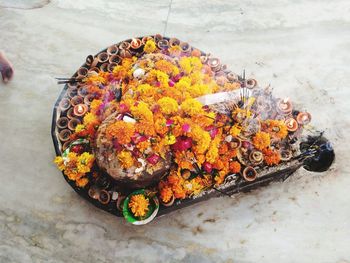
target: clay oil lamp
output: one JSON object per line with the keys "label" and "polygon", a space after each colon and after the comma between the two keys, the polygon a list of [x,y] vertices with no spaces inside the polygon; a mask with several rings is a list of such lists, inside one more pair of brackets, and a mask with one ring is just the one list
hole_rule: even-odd
{"label": "clay oil lamp", "polygon": [[102,52],[97,55],[97,59],[100,64],[106,63],[108,61],[109,57],[110,56],[106,53],[108,52]]}
{"label": "clay oil lamp", "polygon": [[297,116],[297,122],[302,125],[308,125],[306,124],[310,123],[311,119],[311,114],[307,112],[300,112]]}
{"label": "clay oil lamp", "polygon": [[241,147],[242,145],[242,143],[240,139],[236,137],[233,137],[231,140],[230,144],[230,148],[233,149],[237,149]]}
{"label": "clay oil lamp", "polygon": [[123,49],[121,51],[120,49],[119,55],[123,58],[131,58],[132,56],[129,50]]}
{"label": "clay oil lamp", "polygon": [[247,167],[243,170],[243,171],[242,175],[245,180],[249,182],[254,181],[257,177],[257,173],[255,169],[253,167],[249,166]]}
{"label": "clay oil lamp", "polygon": [[208,61],[209,57],[207,56],[210,54],[206,55],[200,56],[200,59],[202,64],[206,64]]}
{"label": "clay oil lamp", "polygon": [[160,200],[163,206],[168,207],[172,206],[174,204],[175,198],[173,194],[172,195],[171,200],[166,203],[161,200]]}
{"label": "clay oil lamp", "polygon": [[104,63],[99,66],[101,67],[99,67],[101,72],[108,72],[108,65],[110,64],[106,63]]}
{"label": "clay oil lamp", "polygon": [[292,157],[292,152],[290,150],[286,149],[287,150],[282,150],[280,154],[280,159],[283,161],[289,161]]}
{"label": "clay oil lamp", "polygon": [[89,94],[85,96],[84,99],[84,104],[89,105],[90,105],[93,100],[95,99],[95,95],[93,94]]}
{"label": "clay oil lamp", "polygon": [[251,153],[250,152],[249,159],[254,165],[258,165],[261,164],[263,160],[263,156],[262,152],[255,150],[254,149]]}
{"label": "clay oil lamp", "polygon": [[88,69],[84,67],[80,67],[77,72],[77,78],[80,79],[84,78],[86,77],[88,73]]}
{"label": "clay oil lamp", "polygon": [[291,132],[295,132],[298,128],[299,127],[297,121],[293,118],[287,118],[289,119],[285,120],[285,124],[287,128],[287,130]]}
{"label": "clay oil lamp", "polygon": [[62,146],[62,151],[65,151],[70,145],[71,141],[69,140],[65,142],[64,143]]}
{"label": "clay oil lamp", "polygon": [[229,72],[227,75],[228,80],[231,81],[237,81],[238,79],[238,75],[232,72]]}
{"label": "clay oil lamp", "polygon": [[213,71],[219,71],[221,68],[221,64],[219,59],[217,58],[210,58],[208,61],[208,65],[210,66]]}
{"label": "clay oil lamp", "polygon": [[86,64],[87,66],[91,66],[94,60],[94,57],[92,55],[88,55],[86,59]]}
{"label": "clay oil lamp", "polygon": [[73,131],[74,131],[77,125],[82,123],[81,122],[80,120],[76,118],[72,118],[68,123],[68,128]]}
{"label": "clay oil lamp", "polygon": [[70,99],[71,98],[77,95],[77,88],[75,87],[70,87],[69,89],[68,87],[67,94]]}
{"label": "clay oil lamp", "polygon": [[87,95],[88,95],[88,91],[86,87],[79,87],[81,88],[77,89],[77,94],[83,98]]}
{"label": "clay oil lamp", "polygon": [[159,49],[164,49],[162,50],[167,49],[169,48],[169,41],[165,39],[163,39],[157,42],[159,43],[157,45]]}
{"label": "clay oil lamp", "polygon": [[131,42],[130,43],[130,49],[134,51],[135,52],[137,52],[141,50],[143,43],[142,45],[142,40],[138,38],[133,38]]}
{"label": "clay oil lamp", "polygon": [[76,96],[75,96],[70,100],[70,104],[73,106],[75,106],[79,104],[83,103],[84,100],[83,97],[82,97],[78,95]]}
{"label": "clay oil lamp", "polygon": [[181,172],[181,176],[186,180],[191,176],[191,171],[187,169],[183,169]]}
{"label": "clay oil lamp", "polygon": [[181,49],[183,54],[189,54],[191,51],[191,46],[186,42],[182,42],[180,43],[180,47]]}
{"label": "clay oil lamp", "polygon": [[109,64],[108,67],[108,72],[113,72],[114,69],[117,65],[118,67],[118,64],[113,62]]}
{"label": "clay oil lamp", "polygon": [[93,186],[88,190],[88,194],[91,198],[95,199],[99,199],[100,192],[101,190],[94,186]]}
{"label": "clay oil lamp", "polygon": [[146,36],[142,38],[142,43],[145,44],[146,44],[148,40],[153,40],[153,38],[149,36]]}
{"label": "clay oil lamp", "polygon": [[69,99],[65,98],[64,98],[60,101],[59,105],[59,109],[62,111],[66,111],[71,105],[71,103]]}
{"label": "clay oil lamp", "polygon": [[58,128],[63,129],[67,128],[68,127],[68,123],[69,121],[67,117],[61,117],[57,120],[56,124]]}
{"label": "clay oil lamp", "polygon": [[119,49],[118,48],[116,45],[111,45],[113,46],[108,47],[107,52],[108,55],[111,56],[117,54]]}
{"label": "clay oil lamp", "polygon": [[191,56],[198,57],[202,56],[201,55],[201,51],[198,49],[193,49],[191,52]]}
{"label": "clay oil lamp", "polygon": [[74,115],[78,117],[80,117],[84,115],[88,110],[88,106],[84,104],[77,104],[79,105],[75,105],[73,111]]}
{"label": "clay oil lamp", "polygon": [[59,139],[63,142],[64,142],[68,141],[72,133],[71,132],[69,129],[65,129],[61,131],[58,136],[59,136]]}
{"label": "clay oil lamp", "polygon": [[254,79],[248,79],[245,84],[246,88],[251,89],[255,88],[257,85],[257,81]]}
{"label": "clay oil lamp", "polygon": [[161,34],[157,34],[154,36],[154,40],[157,42],[158,42],[163,39],[163,36]]}
{"label": "clay oil lamp", "polygon": [[89,69],[89,73],[90,75],[95,74],[95,75],[99,73],[100,71],[101,70],[97,67],[92,67],[94,68]]}
{"label": "clay oil lamp", "polygon": [[119,51],[124,50],[129,50],[130,48],[130,43],[126,41],[125,41],[121,43],[120,43],[119,47]]}
{"label": "clay oil lamp", "polygon": [[116,64],[120,63],[121,59],[121,57],[119,55],[115,54],[113,55],[109,58],[109,63],[116,63]]}
{"label": "clay oil lamp", "polygon": [[170,47],[176,46],[180,45],[180,40],[176,38],[170,38],[169,43]]}
{"label": "clay oil lamp", "polygon": [[108,191],[104,190],[101,190],[99,194],[98,200],[101,201],[99,202],[105,205],[109,203],[111,199],[111,197]]}
{"label": "clay oil lamp", "polygon": [[121,211],[123,210],[123,205],[124,201],[126,198],[126,196],[120,195],[119,194],[116,204],[118,210]]}
{"label": "clay oil lamp", "polygon": [[283,99],[278,100],[277,104],[277,108],[278,112],[284,115],[287,115],[291,113],[293,108],[291,101],[287,98]]}
{"label": "clay oil lamp", "polygon": [[74,114],[73,110],[75,109],[71,108],[67,111],[67,117],[70,119],[74,118]]}

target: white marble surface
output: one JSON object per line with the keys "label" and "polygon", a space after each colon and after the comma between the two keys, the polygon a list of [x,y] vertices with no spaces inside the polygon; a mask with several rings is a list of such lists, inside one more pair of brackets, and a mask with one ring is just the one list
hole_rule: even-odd
{"label": "white marble surface", "polygon": [[62,87],[55,84],[55,76],[70,76],[90,53],[95,53],[112,43],[135,36],[164,32],[170,1],[156,1],[126,0],[120,1],[74,0],[0,0],[0,48],[6,51],[16,70],[14,79],[7,87],[0,83],[0,180],[0,262],[218,262],[350,262],[350,176],[349,161],[350,95],[350,4],[348,0],[325,1],[321,0],[269,0],[241,1],[197,0],[191,1],[173,0],[166,30],[166,35],[179,37],[206,51],[218,56],[235,71],[240,72],[243,68],[263,85],[271,83],[277,94],[286,95],[299,102],[312,113],[314,125],[325,130],[329,139],[333,142],[337,156],[336,162],[330,171],[320,174],[312,174],[300,169],[296,178],[235,199],[223,198],[209,201],[159,219],[143,227],[134,227],[88,204],[72,191],[52,162],[54,151],[50,136],[50,128],[52,107]]}

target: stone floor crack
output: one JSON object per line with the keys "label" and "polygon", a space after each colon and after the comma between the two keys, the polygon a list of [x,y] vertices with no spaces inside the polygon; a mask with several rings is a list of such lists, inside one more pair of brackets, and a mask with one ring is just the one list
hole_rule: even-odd
{"label": "stone floor crack", "polygon": [[172,1],[174,0],[170,0],[168,11],[167,17],[165,22],[165,26],[163,34],[163,36],[165,36],[167,28],[169,17],[170,17],[171,9]]}

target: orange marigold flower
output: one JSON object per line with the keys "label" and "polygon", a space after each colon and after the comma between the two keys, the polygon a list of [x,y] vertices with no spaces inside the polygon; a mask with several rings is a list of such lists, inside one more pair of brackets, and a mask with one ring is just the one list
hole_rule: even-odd
{"label": "orange marigold flower", "polygon": [[268,133],[264,132],[257,132],[253,138],[253,143],[254,147],[260,150],[262,150],[266,148],[270,145],[270,135]]}
{"label": "orange marigold flower", "polygon": [[262,123],[263,130],[264,129],[273,136],[274,136],[280,139],[284,139],[288,134],[288,132],[287,127],[283,121],[275,120],[268,120]]}
{"label": "orange marigold flower", "polygon": [[173,192],[170,187],[167,186],[163,187],[160,191],[160,196],[161,200],[165,203],[168,203],[171,199],[173,195]]}
{"label": "orange marigold flower", "polygon": [[135,128],[133,123],[129,123],[122,121],[116,121],[116,122],[108,126],[106,130],[107,138],[110,139],[117,139],[120,144],[125,144],[130,143],[131,139],[135,132]]}
{"label": "orange marigold flower", "polygon": [[182,185],[177,184],[172,186],[172,190],[174,194],[174,197],[178,199],[182,199],[186,198],[186,191],[183,187]]}
{"label": "orange marigold flower", "polygon": [[128,205],[132,212],[136,217],[141,217],[145,216],[149,209],[149,199],[147,198],[142,194],[138,194],[136,195],[132,195],[130,199],[130,201]]}
{"label": "orange marigold flower", "polygon": [[231,172],[235,174],[240,172],[241,168],[241,164],[239,162],[235,161],[232,162],[231,161],[229,166],[230,172]]}
{"label": "orange marigold flower", "polygon": [[76,181],[76,185],[79,187],[84,187],[89,181],[86,177],[82,177],[84,178],[81,178]]}
{"label": "orange marigold flower", "polygon": [[280,157],[281,157],[279,152],[270,148],[263,150],[264,155],[264,159],[267,165],[271,166],[276,165],[280,162]]}

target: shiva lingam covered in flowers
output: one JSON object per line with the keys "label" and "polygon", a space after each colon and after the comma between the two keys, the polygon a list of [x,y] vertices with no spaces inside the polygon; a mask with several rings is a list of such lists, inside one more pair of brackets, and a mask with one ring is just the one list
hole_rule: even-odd
{"label": "shiva lingam covered in flowers", "polygon": [[67,84],[56,104],[52,130],[57,156],[55,161],[67,180],[76,191],[99,207],[118,216],[124,215],[127,220],[135,224],[146,224],[154,217],[211,197],[248,191],[273,181],[284,180],[303,164],[309,170],[325,171],[331,164],[335,155],[329,144],[321,135],[308,138],[302,134],[304,130],[311,131],[309,112],[296,110],[290,99],[274,97],[269,88],[259,88],[256,79],[249,79],[229,71],[219,60],[175,38],[167,38],[157,35],[124,41],[109,47],[95,56],[88,56],[85,63],[71,79],[60,79],[60,83]]}

